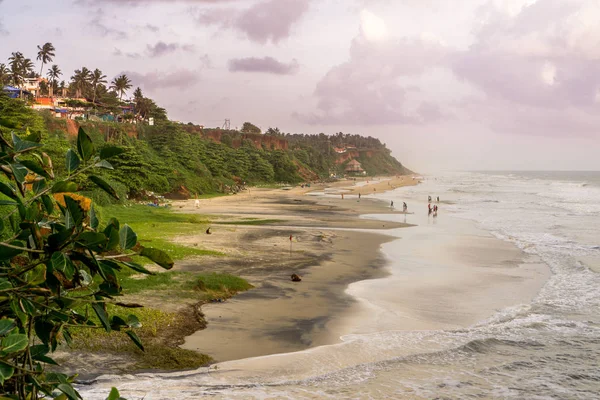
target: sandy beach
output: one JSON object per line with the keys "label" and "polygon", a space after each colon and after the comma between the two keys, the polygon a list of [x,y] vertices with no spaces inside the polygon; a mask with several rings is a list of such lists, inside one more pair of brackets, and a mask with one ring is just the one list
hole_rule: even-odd
{"label": "sandy beach", "polygon": [[[532,299],[547,277],[547,271],[541,263],[524,262],[522,252],[513,246],[454,221],[449,228],[452,232],[436,236],[427,226],[427,219],[411,216],[410,220],[421,226],[406,230],[405,215],[389,207],[389,202],[363,196],[358,200],[358,193],[380,193],[417,182],[411,177],[336,182],[332,185],[287,190],[251,189],[249,193],[201,201],[199,209],[191,201],[175,203],[174,208],[181,212],[209,215],[214,222],[211,235],[201,234],[174,239],[181,242],[223,252],[228,256],[189,260],[179,263],[177,269],[196,272],[216,271],[236,274],[249,280],[256,288],[223,303],[207,304],[202,307],[208,324],[206,328],[186,338],[183,347],[210,355],[220,362],[272,354],[293,352],[326,344],[339,343],[342,335],[349,333],[366,333],[380,329],[420,330],[425,329],[448,329],[465,327],[489,316],[502,307]],[[393,284],[399,290],[383,301],[395,304],[394,324],[386,323],[390,315],[379,315],[375,303],[356,300],[380,291],[389,284],[384,251],[399,236],[407,239],[403,258],[416,260],[415,268],[408,265],[401,278],[395,278]],[[252,218],[277,220],[274,226],[219,225],[219,222],[245,221]],[[298,283],[289,280],[292,273],[300,274],[304,279]],[[428,263],[427,275],[422,273],[419,263]],[[309,195],[324,192],[337,194],[325,197]],[[389,222],[390,214],[396,214],[395,222]],[[432,240],[436,242],[436,252],[431,251]],[[377,217],[386,213],[385,222]]]}
{"label": "sandy beach", "polygon": [[[391,223],[359,218],[361,214],[390,213],[390,208],[378,201],[353,195],[355,181],[344,181],[329,185],[327,189],[344,190],[345,198],[308,196],[309,191],[321,192],[325,186],[287,190],[275,189],[253,189],[238,195],[200,201],[200,207],[196,208],[193,201],[177,202],[172,207],[181,212],[209,215],[213,223],[210,236],[203,232],[196,235],[175,238],[178,242],[224,252],[226,257],[208,257],[180,262],[175,269],[190,272],[224,272],[242,276],[256,287],[223,303],[207,304],[201,307],[208,323],[207,328],[186,338],[183,348],[205,353],[220,361],[296,351],[321,345],[336,343],[342,334],[331,323],[333,318],[351,311],[356,302],[344,292],[351,282],[385,276],[385,260],[380,251],[381,244],[394,240],[385,231],[409,225],[402,223]],[[393,182],[395,187],[413,183],[412,178],[400,177],[383,181],[378,179],[362,186],[363,190],[392,188],[387,184]],[[274,226],[228,225],[236,221],[247,221],[252,219],[275,220]],[[302,282],[292,282],[290,276],[295,273],[302,277]]]}

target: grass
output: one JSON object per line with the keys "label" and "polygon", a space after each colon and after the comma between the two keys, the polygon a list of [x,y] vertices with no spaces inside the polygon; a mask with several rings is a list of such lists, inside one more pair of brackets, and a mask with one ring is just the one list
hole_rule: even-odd
{"label": "grass", "polygon": [[[135,370],[153,369],[164,370],[191,369],[205,365],[213,361],[209,356],[192,351],[179,348],[185,337],[200,329],[204,328],[206,323],[201,315],[197,313],[193,307],[184,307],[182,312],[167,312],[150,307],[127,309],[108,304],[107,309],[110,316],[118,316],[127,321],[130,314],[138,318],[142,326],[134,330],[146,348],[144,352],[140,351],[123,332],[113,331],[109,333],[102,329],[74,328],[70,330],[74,340],[74,349],[106,353],[129,354],[135,359]],[[253,286],[243,279],[229,274],[196,274],[170,271],[137,279],[133,276],[123,278],[122,282],[125,294],[139,294],[159,297],[166,296],[170,299],[185,297],[190,297],[201,303],[217,299],[227,299],[240,292],[250,290]],[[93,311],[87,310],[91,320],[98,324],[100,322]],[[85,307],[77,311],[82,314],[86,313]]]}
{"label": "grass", "polygon": [[126,320],[128,315],[136,315],[143,327],[134,330],[144,344],[145,352],[138,349],[124,333],[113,331],[109,333],[100,329],[77,328],[70,330],[74,340],[74,349],[106,353],[127,354],[134,358],[136,370],[154,369],[159,370],[170,370],[193,369],[206,365],[213,361],[209,356],[177,347],[182,342],[183,338],[204,326],[204,321],[199,321],[190,315],[166,312],[150,308],[143,308],[126,310],[109,305],[108,310],[111,315],[117,315]]}
{"label": "grass", "polygon": [[196,283],[195,288],[199,291],[204,293],[203,300],[208,301],[216,299],[224,299],[229,298],[240,292],[246,291],[254,287],[249,282],[239,277],[227,274],[211,273],[213,274],[200,274],[196,279]]}
{"label": "grass", "polygon": [[[109,333],[101,329],[73,328],[71,332],[74,339],[74,348],[79,350],[113,354],[126,354],[134,359],[136,370],[171,370],[197,368],[213,361],[209,356],[179,348],[185,337],[205,327],[206,323],[196,307],[188,305],[194,302],[199,304],[217,299],[226,299],[253,287],[246,280],[227,274],[207,273],[203,274],[175,271],[168,271],[150,275],[143,275],[124,267],[117,273],[125,295],[135,295],[135,301],[144,304],[159,304],[169,302],[181,305],[178,312],[167,312],[151,307],[127,309],[107,304],[108,314],[127,320],[129,315],[136,316],[142,325],[134,330],[144,345],[146,351],[139,350],[124,332],[113,331]],[[174,260],[189,256],[222,255],[218,252],[188,247],[171,242],[169,238],[177,235],[202,232],[211,221],[202,216],[176,213],[166,208],[159,208],[140,205],[126,206],[109,206],[101,209],[101,220],[105,222],[111,217],[115,217],[123,224],[128,223],[136,233],[141,244],[166,250]],[[93,311],[82,306],[77,312],[88,315],[96,324],[100,322]],[[253,223],[262,220],[246,220]],[[138,257],[133,257],[136,262]]]}
{"label": "grass", "polygon": [[[223,253],[183,245],[172,242],[169,238],[180,235],[200,233],[208,227],[210,222],[206,216],[182,214],[163,207],[150,207],[146,205],[130,205],[124,206],[112,205],[114,206],[103,207],[101,211],[103,222],[109,221],[110,216],[118,219],[121,224],[127,223],[137,233],[140,244],[144,246],[157,248],[167,252],[173,260],[179,260],[191,256],[222,256]],[[135,258],[136,262],[148,263],[146,259]]]}

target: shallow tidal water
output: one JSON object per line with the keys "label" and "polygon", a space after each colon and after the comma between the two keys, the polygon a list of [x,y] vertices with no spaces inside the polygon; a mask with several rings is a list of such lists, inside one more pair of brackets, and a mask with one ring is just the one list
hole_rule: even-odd
{"label": "shallow tidal water", "polygon": [[[117,386],[127,399],[189,399],[202,397],[221,398],[293,399],[340,398],[365,399],[403,398],[412,399],[600,399],[600,173],[458,173],[429,178],[420,186],[403,188],[376,196],[399,207],[405,200],[414,214],[376,217],[418,224],[417,228],[404,228],[391,233],[401,238],[382,247],[390,262],[390,276],[380,280],[358,282],[347,289],[363,306],[364,315],[348,322],[348,331],[341,343],[286,355],[279,355],[222,363],[215,369],[169,374],[148,374],[100,377],[93,385],[78,388],[85,399],[105,399],[111,386]],[[468,249],[470,243],[481,252],[502,252],[493,256],[495,264],[471,266]],[[442,198],[438,218],[427,217],[426,201],[428,195]],[[411,293],[410,279],[423,279],[433,283],[425,289],[440,289],[431,295],[421,289]],[[490,297],[505,299],[511,306],[494,309]],[[507,247],[487,246],[491,239],[502,241]],[[498,257],[506,252],[512,254],[498,264]],[[511,292],[516,287],[532,293]],[[448,279],[456,279],[456,285],[448,285]],[[515,245],[520,251],[507,250]]]}

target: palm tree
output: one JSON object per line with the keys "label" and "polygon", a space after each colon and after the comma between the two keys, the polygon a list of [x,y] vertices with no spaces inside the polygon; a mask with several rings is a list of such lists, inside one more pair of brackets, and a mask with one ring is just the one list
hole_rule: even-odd
{"label": "palm tree", "polygon": [[37,46],[38,50],[37,59],[41,61],[40,76],[41,77],[44,65],[52,61],[54,56],[55,56],[55,49],[53,45],[54,44],[47,42],[49,43],[45,43],[41,48],[39,45]]}
{"label": "palm tree", "polygon": [[123,96],[126,92],[128,90],[132,87],[130,79],[124,74],[120,75],[112,80],[110,88],[114,90],[115,92],[119,94],[119,99],[121,102]]}
{"label": "palm tree", "polygon": [[0,88],[5,85],[8,81],[10,77],[10,71],[6,66],[4,63],[0,63]]}
{"label": "palm tree", "polygon": [[66,97],[66,84],[64,80],[62,80],[58,88],[60,91],[61,89],[61,95],[64,97]]}
{"label": "palm tree", "polygon": [[138,86],[134,91],[133,95],[134,97],[134,101],[136,101],[136,102],[144,98],[142,91]]}
{"label": "palm tree", "polygon": [[23,75],[22,66],[23,62],[25,59],[21,52],[13,52],[9,58],[10,74],[11,82],[14,86],[18,87],[22,84],[24,73]]}
{"label": "palm tree", "polygon": [[62,74],[62,72],[57,65],[52,65],[52,67],[48,70],[47,75],[49,78],[51,83],[50,86],[50,90],[51,94],[50,95],[52,96],[54,90],[57,85],[57,80]]}
{"label": "palm tree", "polygon": [[97,93],[97,89],[99,84],[103,84],[107,83],[107,79],[106,81],[107,76],[102,74],[102,73],[99,69],[95,69],[91,75],[90,81],[93,89],[93,102],[94,104],[96,99]]}
{"label": "palm tree", "polygon": [[83,66],[81,70],[74,70],[74,75],[70,78],[76,90],[75,97],[82,97],[83,91],[89,87],[91,78],[91,74],[90,70]]}

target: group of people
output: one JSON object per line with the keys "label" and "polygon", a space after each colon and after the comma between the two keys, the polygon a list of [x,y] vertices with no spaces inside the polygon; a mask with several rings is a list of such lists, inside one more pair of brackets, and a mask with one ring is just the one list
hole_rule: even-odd
{"label": "group of people", "polygon": [[[432,196],[428,196],[428,215],[432,215],[432,213],[434,217],[437,217],[438,210],[438,206],[434,204],[433,208],[431,204],[432,200]],[[440,199],[438,195],[437,198],[437,203],[439,203]]]}
{"label": "group of people", "polygon": [[[407,211],[407,203],[405,202],[403,202],[403,213],[406,213]],[[390,204],[390,208],[394,208],[394,201],[392,200]]]}

